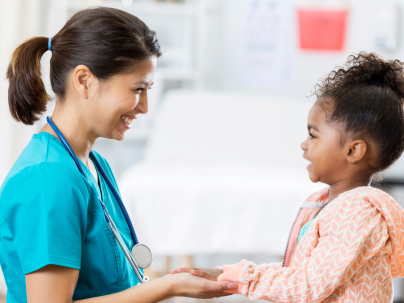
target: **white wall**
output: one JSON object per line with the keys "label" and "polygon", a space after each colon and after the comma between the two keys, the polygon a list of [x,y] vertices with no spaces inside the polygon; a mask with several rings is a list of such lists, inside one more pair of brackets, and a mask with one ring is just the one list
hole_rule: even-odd
{"label": "white wall", "polygon": [[[349,17],[347,31],[347,38],[345,47],[343,51],[337,52],[301,51],[298,45],[297,26],[297,20],[294,26],[295,30],[295,36],[291,37],[294,45],[292,53],[293,73],[293,81],[292,86],[282,89],[263,87],[253,89],[242,85],[237,78],[238,58],[239,54],[238,49],[240,34],[240,27],[242,12],[242,4],[244,0],[224,0],[223,19],[224,28],[221,32],[221,44],[215,48],[219,53],[221,63],[221,67],[217,70],[222,72],[223,85],[222,88],[229,90],[258,92],[272,94],[279,93],[296,96],[305,100],[304,97],[310,94],[312,88],[317,83],[318,79],[328,73],[337,65],[343,64],[349,55],[355,52],[364,51],[374,51],[388,58],[396,58],[404,60],[404,30],[401,30],[401,39],[399,47],[395,53],[383,53],[376,45],[376,37],[374,31],[374,27],[373,10],[376,5],[381,4],[395,3],[404,13],[404,1],[400,0],[349,0],[345,1],[349,8]],[[299,0],[294,0],[295,8],[298,4]],[[401,29],[404,29],[403,22],[401,19]],[[316,2],[327,2],[325,0]]]}
{"label": "white wall", "polygon": [[[389,58],[404,59],[404,30],[401,31],[401,41],[396,53],[384,54],[376,47],[373,20],[373,8],[380,3],[396,3],[404,13],[404,0],[345,0],[350,7],[346,46],[342,52],[312,52],[300,50],[298,46],[298,38],[296,34],[291,38],[293,42],[292,61],[292,76],[293,80],[291,86],[286,88],[270,88],[265,86],[254,88],[249,87],[238,81],[238,70],[239,42],[243,0],[208,0],[208,9],[211,13],[207,23],[207,36],[205,56],[206,87],[215,89],[266,94],[282,94],[300,99],[304,102],[319,78],[331,71],[335,65],[344,63],[349,54],[363,50],[379,52]],[[46,29],[48,0],[16,0],[10,1],[0,0],[0,55],[0,74],[4,75],[12,50],[25,38],[37,35],[54,35],[60,28]],[[0,183],[20,152],[36,129],[15,123],[9,116],[7,101],[7,82],[0,75],[0,138],[6,147],[0,151]],[[397,166],[397,172],[404,171],[404,160],[402,165]],[[43,61],[49,60],[50,54],[46,53]],[[43,76],[48,77],[46,63]],[[400,28],[404,28],[402,20]],[[294,24],[295,32],[298,24]],[[296,3],[300,0],[292,0]],[[58,19],[59,16],[51,16]]]}
{"label": "white wall", "polygon": [[[210,46],[216,51],[209,50],[217,55],[211,58],[216,67],[217,72],[214,82],[220,79],[220,89],[243,92],[260,93],[271,95],[281,94],[300,99],[304,102],[308,102],[306,96],[310,95],[318,79],[329,73],[337,65],[342,65],[350,54],[362,51],[375,52],[387,59],[395,59],[404,60],[404,1],[400,0],[346,0],[349,10],[346,42],[344,50],[339,52],[331,51],[326,52],[312,51],[304,51],[299,48],[297,32],[297,12],[295,20],[295,33],[293,38],[292,65],[292,84],[288,88],[249,87],[239,82],[238,76],[239,44],[243,0],[223,0],[222,21],[223,28],[219,28],[211,39],[218,44]],[[401,13],[399,46],[395,52],[387,53],[377,47],[374,20],[374,10],[376,6],[382,4],[396,4]],[[388,171],[390,175],[404,179],[404,158],[402,158]],[[293,0],[296,8],[300,0]],[[327,2],[327,0],[317,0],[317,2]]]}

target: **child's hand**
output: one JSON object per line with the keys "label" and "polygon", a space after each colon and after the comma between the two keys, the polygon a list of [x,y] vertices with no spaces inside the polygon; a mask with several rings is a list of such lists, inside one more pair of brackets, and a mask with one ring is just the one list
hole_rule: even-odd
{"label": "child's hand", "polygon": [[192,275],[197,276],[213,281],[217,281],[218,276],[222,274],[223,273],[223,269],[213,269],[195,268],[180,268],[172,270],[172,274],[181,273],[189,273]]}

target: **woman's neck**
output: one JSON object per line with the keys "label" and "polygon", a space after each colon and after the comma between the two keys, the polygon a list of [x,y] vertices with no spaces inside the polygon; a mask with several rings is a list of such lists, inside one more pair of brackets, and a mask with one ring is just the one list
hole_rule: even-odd
{"label": "woman's neck", "polygon": [[[62,108],[58,105],[58,101],[51,119],[59,130],[63,135],[71,147],[78,158],[82,161],[88,166],[89,153],[90,153],[96,141],[97,137],[92,134],[88,128],[87,121],[84,119],[84,115],[76,115],[80,111],[70,110],[67,108]],[[47,124],[39,132],[47,132],[59,139],[57,135],[50,126],[51,125]]]}

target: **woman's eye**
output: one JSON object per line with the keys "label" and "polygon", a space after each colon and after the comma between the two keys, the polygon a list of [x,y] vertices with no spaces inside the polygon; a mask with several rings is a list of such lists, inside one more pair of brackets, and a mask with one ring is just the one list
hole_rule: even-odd
{"label": "woman's eye", "polygon": [[133,92],[140,93],[142,92],[146,89],[142,88],[138,88],[132,91],[135,91]]}
{"label": "woman's eye", "polygon": [[[133,89],[132,91],[136,92],[134,93],[139,93],[139,94],[146,90],[145,88],[141,87],[142,88]],[[152,87],[151,85],[148,89],[150,89],[148,90],[152,89]]]}

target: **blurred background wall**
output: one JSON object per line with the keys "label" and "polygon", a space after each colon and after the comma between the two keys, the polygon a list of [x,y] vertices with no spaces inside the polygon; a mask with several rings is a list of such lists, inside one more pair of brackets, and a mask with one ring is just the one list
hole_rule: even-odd
{"label": "blurred background wall", "polygon": [[[54,36],[75,12],[91,6],[104,5],[127,10],[140,18],[156,31],[164,53],[155,77],[155,85],[150,94],[150,113],[135,122],[125,141],[116,143],[100,139],[95,147],[110,163],[122,189],[135,223],[152,243],[155,238],[156,261],[151,274],[160,275],[179,265],[213,266],[236,262],[245,256],[259,263],[277,261],[281,258],[280,248],[285,244],[288,228],[277,238],[271,236],[277,211],[281,211],[280,219],[289,227],[302,200],[318,186],[306,184],[305,163],[301,163],[299,144],[304,139],[306,111],[312,102],[307,99],[317,81],[336,66],[344,63],[350,54],[362,51],[375,52],[386,58],[404,60],[404,26],[402,18],[404,2],[400,0],[180,0],[163,1],[143,0],[0,0],[0,74],[0,139],[0,181],[2,181],[23,148],[44,123],[44,117],[33,126],[25,126],[17,123],[9,116],[7,100],[7,82],[4,76],[12,52],[21,41],[32,36]],[[213,243],[202,253],[194,253],[200,248],[197,244],[183,245],[188,236],[180,232],[193,224],[175,225],[178,243],[160,241],[161,230],[170,223],[165,220],[179,212],[196,215],[207,200],[215,202],[213,207],[251,203],[256,207],[250,218],[275,201],[289,207],[277,206],[266,209],[270,219],[264,227],[268,232],[261,248],[244,242],[230,250],[222,249],[223,245]],[[280,122],[293,139],[289,145],[294,154],[288,165],[275,165],[273,159],[283,164],[282,155],[270,152],[278,147],[270,139],[278,130],[271,122],[278,121],[275,114],[284,110],[285,114]],[[404,160],[400,159],[390,172],[385,188],[403,205]],[[197,142],[193,142],[189,134],[178,135],[187,125],[163,124],[175,120],[192,124],[180,119],[197,108],[204,111],[206,118],[194,117],[197,121],[189,131]],[[49,60],[52,52],[47,52],[42,59],[43,77],[49,93],[52,93],[49,83]],[[265,151],[267,159],[263,156],[253,163],[245,160],[250,152],[246,145]],[[220,242],[220,236],[213,231],[191,229],[192,233]],[[304,13],[315,12],[313,23],[321,26],[323,33],[303,22]],[[305,185],[296,190],[296,196],[281,197],[288,187],[294,187],[297,183]],[[151,215],[151,225],[136,217],[138,213],[148,211]],[[311,34],[324,37],[305,44],[301,35]],[[217,129],[231,129],[213,141]],[[212,131],[208,136],[196,137],[196,133],[204,133],[210,124]],[[243,139],[229,132],[237,128],[237,135],[245,131]],[[401,295],[400,283],[397,282],[396,301]],[[169,248],[169,244],[183,248],[176,251]],[[335,39],[327,40],[327,28]],[[273,114],[256,115],[259,110]],[[206,108],[206,99],[215,100]],[[52,112],[53,104],[48,105],[48,115]],[[248,222],[249,229],[255,228],[254,222]],[[232,297],[224,300],[232,302],[239,300]],[[289,117],[285,108],[290,108],[292,113]],[[287,167],[288,175],[280,177]],[[279,182],[276,186],[268,187],[270,183]],[[259,116],[259,121],[272,120],[255,124]],[[240,111],[228,109],[236,106]],[[224,237],[229,230],[219,234]],[[236,198],[244,195],[243,201]],[[277,139],[283,140],[281,133]]]}
{"label": "blurred background wall", "polygon": [[[142,0],[133,1],[63,0],[18,0],[14,1],[0,0],[1,12],[4,16],[1,20],[1,69],[4,75],[12,51],[22,40],[36,35],[53,36],[76,11],[98,5],[106,5],[125,9],[138,16],[157,32],[165,54],[160,61],[160,69],[156,76],[155,101],[151,102],[151,112],[148,117],[137,123],[140,129],[125,143],[132,145],[130,150],[132,162],[142,159],[142,152],[153,125],[154,116],[165,92],[171,89],[203,89],[272,95],[292,96],[305,102],[319,78],[326,74],[337,65],[345,62],[347,57],[354,52],[365,51],[373,51],[387,58],[402,58],[404,54],[402,40],[404,36],[401,15],[404,4],[401,0],[344,1],[332,0],[312,0],[260,1],[274,5],[272,9],[275,13],[271,22],[266,23],[282,33],[284,41],[276,39],[267,43],[280,44],[285,53],[282,59],[274,50],[274,57],[284,61],[285,69],[276,67],[276,71],[288,73],[284,81],[278,82],[269,79],[260,82],[253,79],[249,81],[239,75],[245,72],[243,47],[249,43],[243,35],[249,30],[246,24],[246,7],[255,1],[241,0],[180,0],[164,1]],[[298,9],[304,7],[326,9],[347,9],[346,31],[343,48],[339,50],[306,50],[299,47]],[[18,125],[12,122],[8,113],[6,100],[7,84],[2,77],[2,103],[1,118],[3,137],[10,141],[1,162],[0,176],[4,178],[6,172],[28,140],[31,133],[37,129],[44,123],[44,118],[32,128]],[[397,45],[387,50],[380,42],[380,32],[378,28],[385,26],[377,15],[379,8],[387,6],[394,8],[398,17],[397,22],[386,25],[389,33],[393,27]],[[48,83],[48,63],[51,53],[46,53],[43,59],[44,82]],[[123,171],[111,154],[110,159],[118,175]],[[116,152],[122,151],[117,143]]]}

